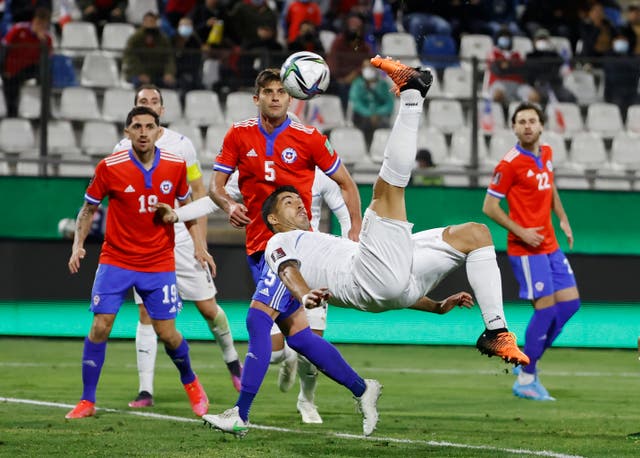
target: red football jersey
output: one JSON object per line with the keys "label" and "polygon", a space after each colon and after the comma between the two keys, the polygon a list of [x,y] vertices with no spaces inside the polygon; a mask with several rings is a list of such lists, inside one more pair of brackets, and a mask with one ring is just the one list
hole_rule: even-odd
{"label": "red football jersey", "polygon": [[507,254],[517,256],[551,253],[559,248],[552,223],[551,214],[552,208],[554,175],[552,161],[552,148],[544,143],[540,148],[540,153],[539,157],[517,145],[509,151],[495,168],[494,175],[487,192],[491,195],[501,199],[506,197],[508,204],[510,218],[522,227],[545,227],[540,232],[544,237],[543,242],[537,247],[533,247],[525,243],[509,231],[508,236]]}
{"label": "red football jersey", "polygon": [[186,175],[186,164],[182,158],[156,148],[156,156],[151,170],[145,170],[130,150],[116,152],[100,161],[95,170],[94,176],[86,191],[85,200],[91,204],[98,205],[105,197],[109,198],[105,235],[99,262],[141,272],[165,272],[175,270],[174,247],[174,227],[169,224],[158,224],[154,222],[154,213],[150,207],[160,201],[173,207],[176,199],[183,201],[191,194]]}
{"label": "red football jersey", "polygon": [[264,201],[278,186],[293,185],[299,191],[310,218],[311,212],[312,189],[316,165],[330,176],[339,168],[341,161],[326,137],[316,129],[288,119],[270,135],[262,129],[259,118],[252,118],[234,124],[226,134],[221,151],[216,158],[214,169],[231,175],[237,167],[239,171],[238,184],[251,222],[246,228],[246,248],[249,255],[265,249],[267,241],[273,234],[262,221],[261,208]]}

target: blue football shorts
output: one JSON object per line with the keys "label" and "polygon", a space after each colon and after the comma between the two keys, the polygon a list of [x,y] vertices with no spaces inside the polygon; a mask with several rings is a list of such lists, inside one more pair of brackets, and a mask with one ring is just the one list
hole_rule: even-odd
{"label": "blue football shorts", "polygon": [[122,268],[107,264],[99,264],[93,284],[90,310],[94,313],[107,314],[117,314],[130,288],[134,286],[142,299],[149,315],[153,319],[159,320],[174,319],[182,307],[182,303],[178,293],[175,271],[163,272],[140,272]]}
{"label": "blue football shorts", "polygon": [[521,256],[509,256],[514,274],[520,286],[519,295],[520,299],[525,299],[532,300],[551,295],[560,290],[577,286],[575,276],[568,260],[562,251],[560,249],[548,254]]}
{"label": "blue football shorts", "polygon": [[[255,292],[252,299],[265,304],[271,308],[280,312],[276,321],[286,318],[294,313],[300,307],[300,303],[294,298],[286,287],[275,273],[273,273],[264,259],[263,251],[260,256],[254,255],[248,257],[248,261],[251,272],[257,284]],[[256,273],[260,273],[259,274],[256,281]]]}

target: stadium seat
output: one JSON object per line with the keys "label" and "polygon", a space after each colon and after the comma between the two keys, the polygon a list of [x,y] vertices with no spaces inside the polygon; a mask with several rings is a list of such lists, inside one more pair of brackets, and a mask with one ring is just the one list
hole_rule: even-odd
{"label": "stadium seat", "polygon": [[563,77],[563,85],[574,94],[580,105],[589,105],[589,104],[601,101],[599,96],[598,91],[593,73],[582,70],[575,70]]}
{"label": "stadium seat", "polygon": [[74,131],[70,121],[62,120],[56,120],[52,121],[49,121],[47,128],[47,143],[49,154],[57,154],[65,156],[70,155],[79,155],[81,152],[77,145]]}
{"label": "stadium seat", "polygon": [[425,35],[420,52],[420,57],[422,64],[432,68],[439,69],[445,68],[451,66],[459,66],[459,61],[455,41],[450,35],[435,34]]}
{"label": "stadium seat", "polygon": [[391,130],[390,128],[378,128],[374,130],[370,147],[369,151],[369,155],[372,161],[376,163],[381,163],[384,158],[384,150],[386,146],[387,141],[390,134]]}
{"label": "stadium seat", "polygon": [[80,80],[82,86],[89,87],[107,88],[120,86],[120,77],[117,64],[115,58],[108,55],[100,51],[89,52],[84,58],[81,70],[81,76]]}
{"label": "stadium seat", "polygon": [[610,103],[595,103],[588,106],[586,118],[586,129],[590,131],[599,133],[606,138],[611,138],[624,129],[622,118],[618,105]]}
{"label": "stadium seat", "polygon": [[451,133],[464,126],[465,126],[465,121],[461,102],[457,100],[430,100],[427,113],[428,125],[438,128],[445,133]]}
{"label": "stadium seat", "polygon": [[203,61],[202,74],[202,84],[205,89],[212,89],[213,84],[217,83],[220,79],[220,61],[217,59],[208,58]]}
{"label": "stadium seat", "polygon": [[571,43],[569,39],[565,37],[561,36],[551,36],[550,39],[555,48],[560,54],[562,56],[568,59],[573,58],[573,51]]}
{"label": "stadium seat", "polygon": [[604,143],[602,137],[598,134],[594,132],[579,132],[573,136],[571,147],[571,161],[588,170],[601,170],[604,168],[610,168],[608,161]]}
{"label": "stadium seat", "polygon": [[229,124],[257,116],[258,110],[252,99],[252,93],[243,91],[238,91],[234,92],[230,92],[227,96],[225,105],[226,111],[226,123]]}
{"label": "stadium seat", "polygon": [[563,168],[567,167],[571,168],[574,166],[570,163],[564,138],[558,133],[551,131],[543,131],[540,142],[549,144],[551,147],[553,152],[552,161],[555,168]]}
{"label": "stadium seat", "polygon": [[618,171],[609,169],[604,172],[596,174],[594,181],[594,189],[599,190],[624,191],[632,191],[632,176],[624,172],[626,171]]}
{"label": "stadium seat", "polygon": [[143,16],[150,11],[159,14],[157,0],[129,0],[125,11],[125,15],[128,22],[137,25],[142,23]]}
{"label": "stadium seat", "polygon": [[40,119],[41,115],[41,87],[37,86],[23,85],[20,90],[20,97],[18,105],[18,116],[21,118],[32,119],[30,120]]}
{"label": "stadium seat", "polygon": [[614,136],[611,147],[611,161],[614,168],[625,170],[630,170],[636,172],[640,171],[640,151],[638,147],[640,140],[640,136],[626,132],[620,132]]}
{"label": "stadium seat", "polygon": [[323,95],[312,99],[307,102],[306,113],[306,124],[314,126],[319,130],[324,132],[335,127],[342,127],[347,125],[339,96],[328,94]]}
{"label": "stadium seat", "polygon": [[133,108],[134,104],[135,91],[131,89],[117,88],[108,88],[105,92],[103,98],[103,107],[102,114],[103,120],[123,124],[129,111]]}
{"label": "stadium seat", "polygon": [[518,51],[521,56],[525,58],[527,54],[533,51],[533,44],[530,38],[525,36],[513,36],[513,42],[512,51]]}
{"label": "stadium seat", "polygon": [[99,109],[96,95],[92,89],[81,87],[69,87],[62,90],[60,102],[60,117],[63,119],[84,121],[82,120],[96,120],[101,119],[101,114]]}
{"label": "stadium seat", "polygon": [[585,190],[593,188],[583,171],[572,169],[555,170],[554,181],[558,189],[576,189]]}
{"label": "stadium seat", "polygon": [[4,118],[7,114],[7,110],[6,103],[4,95],[4,91],[0,90],[0,118]]}
{"label": "stadium seat", "polygon": [[64,159],[57,167],[57,176],[76,177],[90,177],[93,175],[95,167],[94,162],[86,156],[81,154],[75,154],[71,155],[65,155]]}
{"label": "stadium seat", "polygon": [[224,124],[224,115],[222,111],[218,95],[217,93],[209,90],[193,90],[188,92],[185,97],[184,117],[188,121],[200,126],[205,126],[211,124]]}
{"label": "stadium seat", "polygon": [[383,35],[382,34],[380,50],[380,55],[385,56],[390,56],[403,62],[408,59],[415,59],[418,55],[416,41],[411,33],[401,32],[390,32]]}
{"label": "stadium seat", "polygon": [[513,132],[504,130],[495,133],[490,136],[488,154],[484,161],[485,165],[491,165],[495,166],[506,154],[509,151],[515,146],[517,140]]}
{"label": "stadium seat", "polygon": [[60,45],[62,53],[71,56],[82,56],[99,48],[97,30],[95,24],[90,22],[74,21],[66,24],[62,29],[62,37]]}
{"label": "stadium seat", "polygon": [[114,147],[121,138],[114,123],[102,121],[86,121],[83,126],[81,137],[80,146],[85,155],[92,156],[103,157],[112,153]]}
{"label": "stadium seat", "polygon": [[170,89],[162,89],[162,96],[164,109],[164,113],[161,120],[162,124],[167,124],[178,121],[182,120],[183,114],[182,105],[178,94],[176,90]]}
{"label": "stadium seat", "polygon": [[61,54],[55,54],[51,56],[51,83],[54,88],[60,88],[72,86],[76,86],[79,84],[75,69],[73,65],[72,57]]}
{"label": "stadium seat", "polygon": [[489,134],[502,131],[506,129],[503,107],[500,103],[486,99],[478,101],[477,116],[478,114],[478,127],[485,133]]}
{"label": "stadium seat", "polygon": [[546,129],[560,134],[566,137],[570,137],[576,133],[584,131],[584,126],[579,106],[577,104],[569,102],[559,102],[559,103],[547,105],[546,112],[547,121],[546,125]]}
{"label": "stadium seat", "polygon": [[355,127],[337,127],[332,129],[329,135],[330,143],[340,156],[344,163],[359,166],[366,165],[370,165],[372,162],[368,155],[366,143],[363,132],[359,129]]}
{"label": "stadium seat", "polygon": [[640,134],[640,105],[636,104],[637,105],[630,105],[627,111],[626,124],[626,130],[631,133]]}
{"label": "stadium seat", "polygon": [[433,163],[438,166],[449,162],[449,148],[448,148],[445,136],[438,128],[431,126],[420,128],[418,132],[417,145],[417,149],[427,149],[430,151]]}
{"label": "stadium seat", "polygon": [[467,70],[463,67],[448,67],[444,69],[443,78],[443,92],[446,98],[447,97],[459,99],[464,98],[470,98],[472,94],[472,91],[475,87],[472,77],[471,71]]}
{"label": "stadium seat", "polygon": [[103,52],[113,57],[121,57],[124,49],[129,38],[135,31],[135,27],[129,23],[121,23],[109,22],[104,25],[101,42],[101,48]]}
{"label": "stadium seat", "polygon": [[200,155],[200,151],[202,150],[203,146],[202,134],[198,126],[185,120],[184,120],[171,123],[168,128],[188,137],[193,144],[197,154]]}
{"label": "stadium seat", "polygon": [[[472,154],[471,135],[470,128],[458,128],[452,135],[450,151],[449,153],[450,159],[450,163],[466,166],[471,165]],[[477,144],[478,148],[478,164],[487,163],[487,150],[484,137],[479,131]]]}
{"label": "stadium seat", "polygon": [[27,119],[15,118],[5,118],[0,120],[0,151],[6,153],[20,155],[25,154],[36,153],[35,142],[35,135],[31,124]]}
{"label": "stadium seat", "polygon": [[491,36],[482,34],[466,34],[461,36],[460,43],[460,55],[462,64],[469,69],[471,65],[469,61],[472,57],[476,57],[480,62],[480,68],[486,68],[486,60],[493,47],[493,41]]}
{"label": "stadium seat", "polygon": [[230,126],[219,124],[214,124],[207,127],[203,149],[202,147],[201,151],[200,160],[202,164],[213,164],[215,157],[221,149],[224,138]]}

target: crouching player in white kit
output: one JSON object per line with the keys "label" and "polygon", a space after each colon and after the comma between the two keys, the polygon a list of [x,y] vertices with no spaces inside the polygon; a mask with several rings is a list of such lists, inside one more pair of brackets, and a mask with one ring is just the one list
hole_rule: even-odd
{"label": "crouching player in white kit", "polygon": [[[468,278],[478,302],[486,328],[477,341],[477,347],[483,354],[499,356],[507,362],[524,365],[529,364],[529,358],[517,348],[514,335],[508,331],[503,311],[501,279],[490,231],[483,224],[469,223],[424,231],[411,235],[412,225],[407,222],[404,191],[409,181],[415,158],[418,128],[427,87],[431,84],[432,76],[428,71],[419,72],[396,61],[374,57],[372,63],[390,75],[400,92],[401,106],[386,147],[383,164],[373,190],[372,200],[364,216],[359,242],[310,231],[309,219],[297,191],[291,186],[279,188],[263,204],[263,219],[275,235],[268,241],[265,257],[272,271],[277,274],[293,295],[306,308],[321,307],[328,298],[333,305],[373,312],[407,308],[438,313],[441,307],[451,307],[451,302],[437,303],[426,296],[441,280],[460,265],[465,264]],[[462,303],[469,298],[459,297]]]}
{"label": "crouching player in white kit", "polygon": [[[225,312],[217,303],[215,298],[217,291],[209,269],[215,274],[216,265],[207,250],[206,237],[206,217],[198,225],[199,231],[194,230],[188,231],[183,223],[175,226],[175,259],[178,291],[181,299],[193,301],[206,322],[222,351],[223,359],[230,373],[232,382],[236,390],[240,390],[241,367],[227,318]],[[157,339],[150,319],[140,297],[134,289],[134,298],[139,307],[140,319],[138,323],[136,335],[136,349],[139,378],[139,389],[137,398],[129,403],[130,407],[138,408],[153,406],[153,384],[157,346]],[[156,143],[157,148],[170,151],[183,158],[187,165],[187,178],[195,199],[207,194],[193,143],[186,136],[161,126],[160,135]],[[142,85],[135,94],[134,105],[148,107],[162,117],[164,110],[162,95],[159,88],[153,85]],[[124,138],[115,146],[114,151],[126,150],[132,146],[129,138]]]}

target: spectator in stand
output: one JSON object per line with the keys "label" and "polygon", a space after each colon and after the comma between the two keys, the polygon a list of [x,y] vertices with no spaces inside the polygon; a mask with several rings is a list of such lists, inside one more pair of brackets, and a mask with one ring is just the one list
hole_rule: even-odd
{"label": "spectator in stand", "polygon": [[322,16],[318,4],[311,0],[295,0],[289,5],[287,9],[283,11],[285,29],[287,32],[287,43],[291,44],[296,40],[299,34],[302,23],[306,22],[311,23],[317,27],[321,26],[322,20]]}
{"label": "spectator in stand", "polygon": [[175,31],[179,24],[180,19],[190,14],[196,5],[197,0],[167,0],[164,9],[165,16],[168,22]]}
{"label": "spectator in stand", "polygon": [[82,21],[94,23],[100,34],[105,23],[112,22],[126,22],[125,12],[128,4],[128,0],[77,0],[77,4],[82,13]]}
{"label": "spectator in stand", "polygon": [[512,33],[508,28],[504,27],[498,33],[496,37],[494,46],[487,59],[488,77],[488,90],[492,99],[506,107],[513,101],[522,100],[526,99],[527,95],[525,89],[523,72],[524,58],[517,50],[512,50],[513,42],[513,37]]}
{"label": "spectator in stand", "polygon": [[278,19],[277,12],[271,9],[265,0],[251,0],[247,2],[240,1],[234,4],[229,13],[229,37],[237,44],[244,48],[247,44],[253,44],[265,38],[260,36],[258,30],[261,27],[268,27],[276,32]]}
{"label": "spectator in stand", "polygon": [[353,121],[354,125],[363,131],[368,146],[370,145],[375,129],[380,128],[387,128],[390,124],[390,118],[394,108],[395,96],[391,91],[391,87],[387,80],[382,78],[380,72],[371,64],[370,59],[362,60],[361,73],[353,82],[350,87],[349,96],[353,111]]}
{"label": "spectator in stand", "polygon": [[242,46],[242,53],[239,64],[240,68],[240,84],[243,86],[250,86],[252,81],[255,81],[260,69],[268,67],[280,67],[286,57],[283,46],[277,41],[276,34],[276,29],[269,23],[265,23],[257,26],[257,39],[253,41],[247,42]]}
{"label": "spectator in stand", "polygon": [[364,59],[372,57],[373,53],[371,48],[364,39],[364,20],[358,15],[352,14],[347,18],[343,31],[337,35],[330,49],[327,54],[327,63],[331,72],[331,92],[336,93],[340,96],[343,106],[343,110],[346,107],[349,96],[349,89],[354,79],[360,75],[361,68],[361,64]]}
{"label": "spectator in stand", "polygon": [[52,38],[49,32],[51,17],[51,11],[45,8],[37,8],[30,22],[20,22],[13,25],[2,41],[4,54],[2,71],[3,87],[8,117],[16,117],[18,113],[18,108],[20,88],[26,80],[34,78],[39,79],[40,75],[40,59],[43,46],[51,53],[52,49]]}
{"label": "spectator in stand", "polygon": [[123,70],[127,80],[137,87],[143,84],[154,84],[160,87],[176,87],[176,66],[174,53],[170,40],[160,30],[158,24],[158,15],[152,12],[147,12],[143,17],[142,25],[128,40],[123,53]]}
{"label": "spectator in stand", "polygon": [[517,22],[516,0],[470,0],[463,3],[457,2],[452,2],[460,4],[459,9],[463,12],[460,16],[462,23],[461,27],[465,32],[490,35],[495,38],[500,33],[503,28],[507,28],[513,35],[524,35]]}
{"label": "spectator in stand", "polygon": [[613,37],[616,33],[615,27],[606,16],[603,4],[595,0],[590,6],[585,17],[580,24],[580,38],[582,42],[582,46],[581,55],[587,57],[602,57],[608,55],[612,50]]}
{"label": "spectator in stand", "polygon": [[625,35],[629,43],[630,50],[630,54],[636,56],[640,56],[640,3],[634,2],[627,5],[626,16],[626,23],[621,29]]}
{"label": "spectator in stand", "polygon": [[444,181],[442,175],[432,173],[436,168],[436,164],[433,163],[431,152],[427,149],[423,148],[418,150],[416,156],[416,166],[412,174],[412,184],[416,186],[444,186]]}
{"label": "spectator in stand", "polygon": [[456,2],[447,2],[439,0],[405,0],[403,3],[403,11],[402,22],[405,30],[415,38],[418,49],[421,49],[424,36],[431,34],[452,35],[453,29],[449,19],[451,17],[452,7]]}
{"label": "spectator in stand", "polygon": [[202,52],[201,54],[202,43],[197,35],[194,31],[192,20],[188,17],[184,17],[179,20],[177,32],[173,39],[173,45],[176,59],[177,79],[177,86],[182,95],[191,90],[202,88]]}
{"label": "spectator in stand", "polygon": [[[224,25],[227,20],[228,12],[226,7],[218,0],[206,0],[202,3],[197,4],[190,14],[195,30],[202,42],[211,45],[219,45],[222,40],[222,36],[224,31]],[[210,36],[215,25],[218,25],[220,33],[220,40],[214,40],[215,37]]]}
{"label": "spectator in stand", "polygon": [[295,40],[289,44],[288,48],[290,52],[303,51],[308,51],[320,54],[324,54],[324,48],[320,39],[316,27],[313,23],[305,21],[306,22],[301,23],[299,32]]}
{"label": "spectator in stand", "polygon": [[558,101],[565,102],[576,102],[576,96],[564,86],[562,75],[563,69],[567,64],[564,59],[555,48],[550,39],[549,31],[545,29],[539,28],[535,34],[533,44],[535,49],[526,55],[525,68],[525,78],[527,82],[533,90],[528,96],[528,100],[536,103],[545,104],[555,96]]}
{"label": "spectator in stand", "polygon": [[527,0],[524,11],[520,19],[522,29],[526,31],[529,36],[534,36],[535,32],[540,28],[544,28],[550,31],[553,36],[562,36],[567,38],[571,41],[573,50],[579,37],[580,14],[585,2],[584,0],[556,0],[552,1],[544,0]]}
{"label": "spectator in stand", "polygon": [[623,117],[626,117],[627,110],[630,105],[640,103],[640,98],[637,91],[640,74],[640,66],[637,58],[631,55],[630,43],[626,36],[623,32],[619,32],[614,36],[612,48],[612,52],[604,62],[603,67],[605,75],[604,79],[605,83],[604,96],[606,102],[617,104],[620,109]]}

